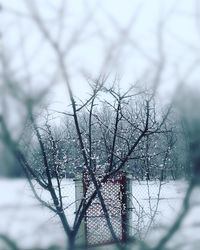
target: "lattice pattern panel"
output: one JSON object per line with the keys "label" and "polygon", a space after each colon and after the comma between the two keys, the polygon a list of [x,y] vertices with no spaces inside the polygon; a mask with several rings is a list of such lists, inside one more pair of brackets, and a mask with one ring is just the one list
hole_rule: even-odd
{"label": "lattice pattern panel", "polygon": [[[86,225],[87,245],[95,245],[112,243],[113,239],[107,224],[100,202],[97,197],[92,203],[86,214]],[[122,200],[123,195],[122,193],[123,189],[122,187],[123,183],[121,178],[116,180],[109,180],[102,186],[101,190],[111,221],[115,233],[119,240],[122,240],[123,236],[122,223],[122,213],[123,215],[122,207],[123,209]],[[94,185],[87,183],[89,184],[87,188],[86,196],[89,198],[94,189]]]}

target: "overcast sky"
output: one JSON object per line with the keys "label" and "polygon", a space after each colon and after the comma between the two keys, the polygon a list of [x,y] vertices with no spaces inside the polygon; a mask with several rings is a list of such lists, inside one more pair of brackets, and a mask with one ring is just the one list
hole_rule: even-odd
{"label": "overcast sky", "polygon": [[51,35],[52,39],[58,42],[63,51],[66,61],[66,66],[76,97],[86,98],[88,90],[86,76],[97,78],[101,72],[110,76],[108,80],[108,84],[117,75],[121,83],[121,87],[125,88],[131,84],[138,82],[148,85],[152,84],[161,61],[165,61],[161,81],[160,92],[161,97],[167,99],[177,82],[183,79],[191,83],[198,82],[200,38],[200,26],[198,22],[199,11],[198,1],[192,0],[118,0],[76,0],[64,1],[42,0],[38,1],[2,0],[3,11],[1,13],[1,26],[2,34],[1,51],[6,59],[10,76],[20,85],[24,86],[28,92],[37,94],[39,90],[53,80],[54,84],[48,99],[54,109],[64,110],[68,100],[66,88],[61,78],[55,54],[31,16],[34,8],[38,11],[46,28]]}

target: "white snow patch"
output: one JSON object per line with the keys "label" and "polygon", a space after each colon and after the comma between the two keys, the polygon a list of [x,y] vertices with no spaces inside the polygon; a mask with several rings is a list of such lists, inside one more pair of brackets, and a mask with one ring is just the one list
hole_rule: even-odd
{"label": "white snow patch", "polygon": [[[4,179],[0,179],[0,232],[9,236],[18,242],[20,246],[27,247],[39,246],[40,247],[46,247],[52,245],[57,245],[64,246],[66,242],[66,238],[58,218],[46,208],[42,207],[40,203],[34,197],[26,180],[22,179],[16,180]],[[154,245],[165,232],[174,220],[180,210],[185,191],[187,187],[187,183],[183,181],[171,181],[163,184],[161,189],[160,198],[158,209],[152,228],[147,236],[147,240],[150,244]],[[143,238],[148,227],[150,215],[155,209],[157,201],[159,186],[159,182],[149,182],[148,186],[146,182],[140,182],[134,181],[132,187],[132,192],[134,197],[132,201],[135,207],[135,212],[142,213],[142,207],[145,214],[143,220],[138,221],[138,214],[133,215],[133,232]],[[198,187],[194,192],[191,202],[192,207],[181,228],[170,243],[169,246],[186,250],[191,249],[195,249],[194,246],[200,244],[200,236],[199,232],[200,226],[200,198]],[[66,180],[63,184],[63,194],[65,197],[65,206],[70,205],[66,211],[70,224],[72,225],[74,217],[75,206],[74,202],[75,198],[75,189],[73,180]],[[41,193],[42,197],[49,201],[48,194]],[[137,227],[141,230],[137,232]]]}

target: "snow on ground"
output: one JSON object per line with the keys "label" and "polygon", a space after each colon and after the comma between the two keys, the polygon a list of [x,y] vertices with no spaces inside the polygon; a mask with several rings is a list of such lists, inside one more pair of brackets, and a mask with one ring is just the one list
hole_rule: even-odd
{"label": "snow on ground", "polygon": [[[26,180],[18,180],[0,179],[0,233],[8,235],[22,246],[27,247],[39,246],[44,247],[51,245],[65,245],[65,237],[57,217],[47,209],[41,206],[35,199]],[[135,209],[132,219],[133,229],[133,233],[139,237],[143,237],[147,234],[147,239],[150,244],[155,244],[175,218],[181,207],[181,203],[184,196],[187,185],[184,181],[171,181],[162,184],[160,195],[160,199],[157,210],[157,200],[159,189],[159,183],[157,182],[143,182],[134,181],[132,187],[132,204]],[[190,246],[194,244],[200,247],[200,199],[199,190],[196,189],[192,198],[192,209],[184,221],[182,229],[177,233],[170,244],[175,250],[181,245],[181,249],[197,249]],[[70,206],[67,210],[67,215],[71,225],[74,217],[74,211],[75,207],[73,202],[75,198],[75,189],[73,180],[67,180],[63,185],[63,190],[66,201],[66,206]],[[151,218],[156,210],[155,222],[150,225],[154,229],[147,233]],[[48,198],[46,194],[40,193],[42,197]]]}
{"label": "snow on ground", "polygon": [[[148,234],[147,240],[151,245],[155,245],[158,240],[164,235],[166,231],[173,223],[181,210],[182,203],[185,193],[187,186],[186,182],[180,181],[175,182],[171,182],[163,186],[161,193],[161,200],[159,204],[159,212],[156,218],[156,222],[149,235]],[[176,249],[187,250],[193,250],[200,249],[200,191],[200,187],[197,187],[194,191],[190,200],[190,208],[189,212],[183,221],[179,230],[175,233],[173,237],[170,241],[167,246],[171,249],[178,250]]]}
{"label": "snow on ground", "polygon": [[[21,245],[25,247],[37,246],[41,246],[46,247],[50,245],[64,245],[66,240],[64,234],[60,225],[58,222],[58,218],[51,212],[46,208],[40,205],[40,203],[36,200],[31,191],[29,185],[26,180],[16,180],[0,179],[0,233],[8,235],[17,242]],[[68,180],[64,187],[66,191],[65,197],[69,200],[68,206],[74,199],[74,191],[75,193],[73,182],[72,180]],[[73,204],[68,212],[68,216],[71,223],[72,223],[74,214],[74,207]],[[41,192],[41,196],[45,196]]]}

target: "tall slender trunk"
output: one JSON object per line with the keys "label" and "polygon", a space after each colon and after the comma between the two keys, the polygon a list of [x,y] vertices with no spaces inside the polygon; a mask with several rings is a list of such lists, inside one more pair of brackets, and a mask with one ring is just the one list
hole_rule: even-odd
{"label": "tall slender trunk", "polygon": [[65,234],[67,238],[66,250],[74,250],[75,248],[75,243],[76,233],[72,230],[68,228],[67,219],[65,214],[63,210],[59,212],[58,215],[62,224],[63,228],[65,232]]}
{"label": "tall slender trunk", "polygon": [[75,236],[72,232],[71,236],[70,234],[68,238],[68,243],[67,250],[75,250]]}

